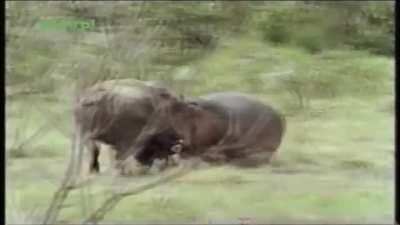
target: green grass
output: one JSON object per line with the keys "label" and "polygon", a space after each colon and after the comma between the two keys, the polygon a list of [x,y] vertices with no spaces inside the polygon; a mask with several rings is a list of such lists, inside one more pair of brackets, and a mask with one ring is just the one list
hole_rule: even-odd
{"label": "green grass", "polygon": [[[254,95],[262,101],[273,105],[287,116],[287,133],[271,165],[250,169],[241,169],[229,166],[199,168],[186,176],[136,196],[127,197],[112,211],[107,214],[105,221],[156,222],[164,221],[175,222],[239,222],[239,218],[251,218],[253,222],[268,223],[290,223],[294,222],[313,223],[392,223],[394,204],[394,177],[393,170],[394,160],[393,59],[373,56],[364,52],[348,51],[330,51],[317,54],[310,54],[301,49],[285,47],[271,47],[251,36],[229,40],[208,56],[187,66],[182,73],[188,73],[193,80],[185,90],[190,95],[199,95],[215,91],[234,90]],[[9,155],[7,163],[7,220],[14,218],[11,212],[17,209],[21,212],[27,212],[34,207],[45,208],[62,176],[68,160],[69,139],[59,130],[72,131],[67,104],[50,98],[32,96],[28,98],[7,100],[7,147],[22,142],[32,135],[43,123],[54,121],[44,133],[25,146],[24,153],[18,157]],[[142,184],[154,179],[155,174],[142,177],[120,178],[113,180],[109,177],[103,177],[101,181],[85,188],[92,200],[84,207],[81,190],[73,192],[61,214],[61,221],[78,221],[102,203],[113,188]],[[287,79],[303,82],[299,89],[308,99],[308,106],[294,111],[290,108],[297,102],[289,91]],[[24,204],[12,204],[12,194],[23,196]],[[33,100],[51,113],[46,114],[31,105]],[[325,96],[322,92],[330,88],[336,92],[334,96]],[[270,75],[290,70],[294,73],[290,75]],[[324,84],[326,88],[318,89],[318,84]],[[106,160],[107,154],[102,153],[102,161]]]}
{"label": "green grass", "polygon": [[[259,41],[251,36],[229,40],[214,53],[194,65],[194,79],[199,81],[190,94],[201,94],[209,91],[234,90],[246,92],[276,94],[281,95],[286,93],[288,88],[293,88],[287,81],[296,81],[302,93],[307,97],[323,97],[331,91],[338,95],[373,95],[382,92],[386,94],[393,94],[394,67],[393,60],[389,58],[373,56],[363,52],[341,50],[327,51],[314,55],[309,54],[300,48],[286,47],[274,48]],[[282,75],[288,71],[292,71],[287,75]]]}
{"label": "green grass", "polygon": [[[199,222],[236,220],[240,217],[249,217],[262,222],[319,221],[333,222],[338,221],[360,222],[387,221],[393,216],[393,143],[394,137],[392,129],[387,129],[393,125],[392,115],[381,112],[371,113],[372,102],[355,105],[353,99],[336,102],[319,101],[322,107],[323,103],[336,106],[332,112],[325,113],[326,117],[309,118],[306,114],[288,118],[288,131],[283,144],[271,165],[255,169],[240,169],[228,166],[212,168],[200,169],[174,182],[139,195],[126,198],[106,217],[106,221],[195,221]],[[7,170],[7,180],[12,189],[30,200],[23,207],[45,206],[55,188],[68,161],[63,157],[66,146],[56,148],[58,152],[57,157],[47,158],[13,158]],[[73,194],[68,202],[74,206],[65,209],[62,214],[63,219],[82,219],[79,192]],[[101,190],[109,188],[107,183],[90,187],[94,200],[92,209],[101,202],[104,197]],[[346,101],[355,108],[349,111],[343,101]],[[135,185],[137,178],[131,178],[131,183]],[[41,142],[49,141],[50,146],[52,140],[44,138]],[[139,182],[145,182],[149,177]]]}

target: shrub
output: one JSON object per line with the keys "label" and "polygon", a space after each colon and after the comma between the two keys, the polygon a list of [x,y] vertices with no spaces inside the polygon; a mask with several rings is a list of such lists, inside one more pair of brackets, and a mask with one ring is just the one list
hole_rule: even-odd
{"label": "shrub", "polygon": [[276,12],[271,14],[267,21],[262,24],[261,26],[263,30],[263,35],[264,39],[273,43],[277,44],[281,44],[288,43],[290,40],[291,33],[290,33],[286,17],[278,12]]}
{"label": "shrub", "polygon": [[[263,37],[266,41],[276,44],[292,44],[304,48],[311,53],[316,53],[325,49],[346,47],[348,46],[360,50],[367,50],[375,54],[394,55],[394,16],[393,3],[385,3],[371,2],[364,4],[337,2],[316,3],[304,4],[297,2],[296,6],[288,7],[279,5],[279,7],[266,7],[264,12],[260,13],[261,21],[259,27]],[[255,14],[254,19],[260,20]]]}
{"label": "shrub", "polygon": [[324,36],[320,33],[313,33],[307,32],[303,32],[299,35],[298,35],[295,41],[297,45],[303,48],[310,53],[314,54],[315,53],[321,52],[326,45],[324,42]]}

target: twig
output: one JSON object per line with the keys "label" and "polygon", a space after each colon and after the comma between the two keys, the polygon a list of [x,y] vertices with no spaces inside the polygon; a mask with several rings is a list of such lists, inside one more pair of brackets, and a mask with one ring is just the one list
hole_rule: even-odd
{"label": "twig", "polygon": [[191,166],[183,166],[180,170],[175,173],[166,176],[159,179],[155,181],[136,188],[132,190],[127,190],[115,193],[112,196],[105,200],[103,204],[89,216],[90,217],[83,222],[85,223],[93,223],[95,224],[103,219],[105,215],[109,212],[125,197],[139,194],[143,192],[154,188],[167,183],[175,179],[183,176],[187,174],[191,171],[190,169],[194,167],[198,163],[196,163]]}
{"label": "twig", "polygon": [[[65,173],[64,177],[60,186],[55,193],[47,210],[44,219],[43,224],[54,224],[57,218],[63,203],[67,197],[71,189],[69,188],[75,180],[75,175],[79,174],[79,169],[77,172],[76,169],[81,167],[75,163],[82,164],[81,157],[83,147],[80,138],[80,134],[75,134],[72,139],[72,145],[70,159],[69,164]],[[75,160],[78,159],[78,161]]]}
{"label": "twig", "polygon": [[11,149],[20,149],[24,147],[24,146],[30,142],[35,138],[39,136],[39,134],[43,134],[43,132],[48,132],[48,124],[45,124],[43,125],[38,129],[37,130],[34,134],[27,138],[23,141],[16,147],[11,147]]}

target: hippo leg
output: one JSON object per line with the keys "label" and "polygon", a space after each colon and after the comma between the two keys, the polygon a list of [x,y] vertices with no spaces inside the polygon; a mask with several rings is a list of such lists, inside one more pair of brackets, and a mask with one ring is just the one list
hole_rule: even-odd
{"label": "hippo leg", "polygon": [[224,163],[227,159],[227,158],[223,151],[221,151],[214,149],[212,149],[207,151],[202,154],[202,159],[206,162],[215,164],[219,164]]}
{"label": "hippo leg", "polygon": [[263,151],[254,151],[253,149],[254,153],[249,153],[243,156],[238,158],[232,159],[232,164],[241,167],[258,167],[262,165],[268,164],[272,158],[273,152]]}
{"label": "hippo leg", "polygon": [[227,162],[233,160],[231,159],[239,158],[243,157],[243,149],[246,148],[244,144],[233,144],[229,145],[217,145],[210,148],[205,152],[203,154],[203,158],[207,161],[223,162]]}
{"label": "hippo leg", "polygon": [[89,167],[90,173],[99,173],[100,169],[99,161],[98,159],[100,152],[99,148],[95,142],[94,140],[89,140],[87,144],[87,146],[89,150],[90,154],[90,169]]}
{"label": "hippo leg", "polygon": [[258,147],[247,147],[243,144],[236,144],[231,145],[221,146],[216,146],[210,149],[203,155],[203,159],[208,162],[219,163],[227,162],[240,167],[257,167],[261,165],[265,164],[269,162],[273,153],[273,152],[269,151],[265,151],[265,150]]}

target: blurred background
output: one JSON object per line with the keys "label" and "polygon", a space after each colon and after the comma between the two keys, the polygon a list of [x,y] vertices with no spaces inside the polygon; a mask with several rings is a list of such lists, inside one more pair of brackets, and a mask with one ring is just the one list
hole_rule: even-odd
{"label": "blurred background", "polygon": [[[393,173],[394,153],[394,1],[338,1],[198,2],[154,2],[128,1],[98,2],[78,1],[42,2],[38,1],[10,2],[6,3],[6,92],[7,220],[9,224],[38,223],[66,167],[70,144],[69,137],[73,131],[71,110],[74,88],[102,80],[121,78],[132,78],[142,80],[161,80],[177,92],[194,97],[218,91],[237,91],[251,95],[280,110],[287,118],[287,134],[271,165],[254,169],[242,169],[224,166],[199,170],[168,185],[126,199],[105,217],[105,221],[141,222],[146,221],[230,223],[246,220],[263,223],[323,222],[338,223],[391,223],[393,216],[394,177]],[[81,192],[71,196],[61,215],[63,222],[77,221],[96,207],[110,190],[104,185],[92,185]],[[39,25],[42,21],[56,18],[96,22],[89,30],[45,30]],[[138,184],[147,180],[144,178],[119,181]]]}

